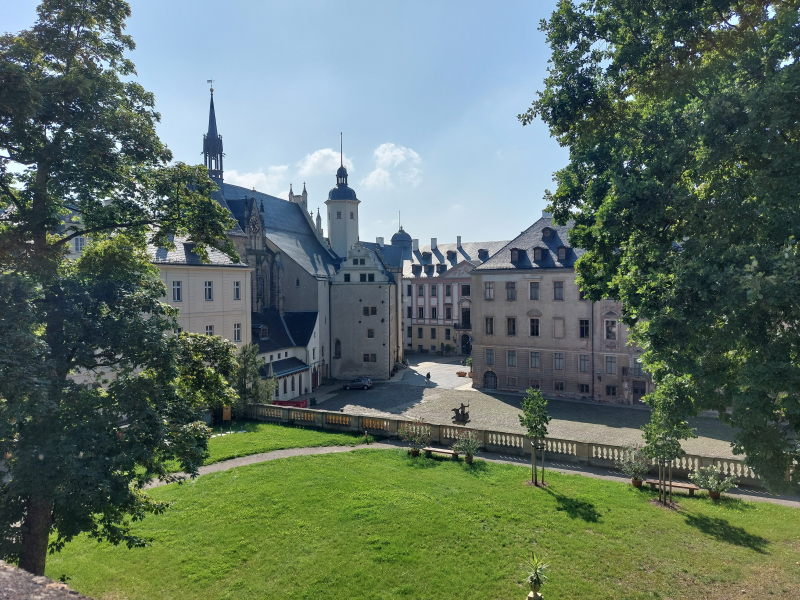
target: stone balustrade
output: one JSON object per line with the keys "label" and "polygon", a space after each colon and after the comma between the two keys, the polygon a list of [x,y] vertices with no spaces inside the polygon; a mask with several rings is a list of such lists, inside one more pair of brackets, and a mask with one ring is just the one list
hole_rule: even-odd
{"label": "stone balustrade", "polygon": [[[448,446],[461,437],[468,435],[474,436],[482,448],[490,452],[510,455],[529,456],[531,452],[530,440],[524,434],[477,429],[462,426],[427,424],[406,419],[356,415],[331,411],[257,404],[247,406],[247,417],[252,419],[290,425],[297,425],[335,431],[365,432],[380,437],[397,438],[404,429],[429,428],[432,442]],[[555,460],[601,467],[614,467],[616,461],[623,457],[624,447],[611,444],[593,443],[547,437],[544,442],[547,455]],[[700,467],[713,466],[727,475],[734,475],[740,483],[755,486],[762,485],[751,469],[739,459],[712,457],[687,454],[672,462],[674,476],[682,477]]]}

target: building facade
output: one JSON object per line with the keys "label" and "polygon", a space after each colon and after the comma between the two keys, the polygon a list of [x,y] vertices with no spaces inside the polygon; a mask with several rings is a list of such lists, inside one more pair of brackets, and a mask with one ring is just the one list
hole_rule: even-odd
{"label": "building facade", "polygon": [[473,364],[473,387],[519,392],[531,387],[539,389],[548,397],[579,398],[615,403],[634,404],[649,391],[651,385],[638,362],[638,350],[628,344],[628,331],[622,320],[622,309],[619,303],[609,300],[594,302],[583,299],[575,282],[574,264],[583,250],[569,247],[567,226],[558,226],[547,213],[472,272]]}

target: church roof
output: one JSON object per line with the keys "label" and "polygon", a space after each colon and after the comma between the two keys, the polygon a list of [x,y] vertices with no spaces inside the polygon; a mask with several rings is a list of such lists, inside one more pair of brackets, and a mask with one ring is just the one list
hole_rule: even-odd
{"label": "church roof", "polygon": [[207,248],[208,261],[204,261],[194,252],[195,244],[185,237],[176,237],[174,241],[175,249],[169,249],[148,245],[147,252],[153,264],[165,264],[200,266],[221,266],[246,268],[246,263],[232,261],[225,253],[213,248]]}
{"label": "church roof", "polygon": [[305,311],[303,312],[288,312],[284,314],[284,321],[291,337],[297,346],[308,346],[318,318],[318,313],[314,311]]}
{"label": "church roof", "polygon": [[242,227],[246,227],[245,214],[248,199],[254,199],[257,203],[265,236],[310,274],[322,277],[335,275],[336,267],[336,260],[331,251],[322,244],[317,236],[301,206],[295,203],[253,190],[222,182],[220,192],[225,204]]}

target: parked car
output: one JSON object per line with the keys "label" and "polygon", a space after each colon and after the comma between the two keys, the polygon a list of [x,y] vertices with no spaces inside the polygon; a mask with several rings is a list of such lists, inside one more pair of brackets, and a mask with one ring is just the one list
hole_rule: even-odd
{"label": "parked car", "polygon": [[345,382],[342,388],[346,390],[353,389],[362,389],[366,390],[372,387],[373,383],[371,379],[366,377],[361,377]]}

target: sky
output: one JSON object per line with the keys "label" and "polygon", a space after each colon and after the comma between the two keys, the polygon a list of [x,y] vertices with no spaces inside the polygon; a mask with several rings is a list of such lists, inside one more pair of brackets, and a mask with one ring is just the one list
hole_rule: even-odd
{"label": "sky", "polygon": [[[423,245],[435,236],[440,242],[506,240],[514,237],[538,218],[545,206],[544,191],[552,186],[552,173],[567,163],[567,150],[560,147],[540,121],[523,128],[517,119],[542,88],[550,52],[537,24],[554,9],[555,0],[505,0],[498,2],[471,0],[216,0],[129,0],[133,12],[126,29],[138,46],[131,54],[140,83],[155,95],[161,121],[157,130],[178,161],[201,163],[202,137],[208,125],[209,79],[214,79],[217,124],[225,147],[225,181],[286,198],[291,183],[297,194],[306,182],[311,210],[322,209],[339,165],[339,132],[343,132],[344,161],[349,171],[349,183],[359,196],[360,239],[390,238],[399,224]],[[35,0],[1,0],[0,33],[29,28],[35,20]]]}

